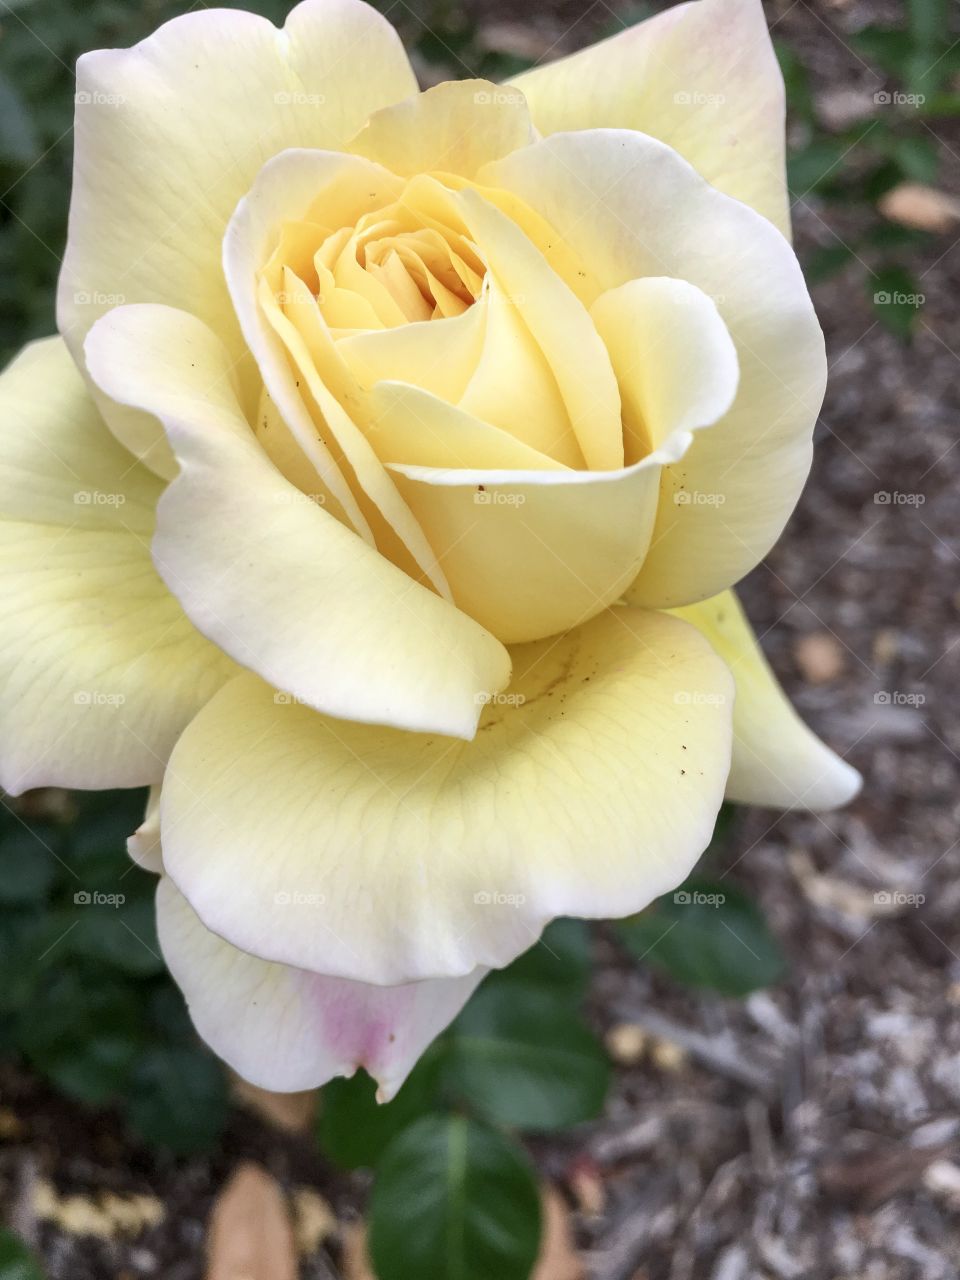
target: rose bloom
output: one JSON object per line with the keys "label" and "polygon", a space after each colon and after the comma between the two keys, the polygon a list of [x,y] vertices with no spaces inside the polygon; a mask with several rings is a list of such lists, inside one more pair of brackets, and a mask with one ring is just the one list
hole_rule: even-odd
{"label": "rose bloom", "polygon": [[174,19],[134,49],[89,53],[79,60],[73,196],[58,301],[59,336],[29,345],[2,376],[2,784],[13,793],[37,786],[153,788],[131,856],[157,873],[160,943],[201,1035],[244,1077],[275,1090],[303,1089],[364,1065],[388,1098],[491,967],[508,965],[555,916],[610,917],[635,912],[685,879],[709,840],[720,801],[829,809],[854,795],[858,776],[799,722],[767,667],[731,589],[775,543],[804,485],[826,373],[822,336],[788,237],[783,87],[758,0],[697,0],[502,87],[473,79],[420,91],[394,29],[361,0],[305,0],[280,30],[248,12],[205,10]]}

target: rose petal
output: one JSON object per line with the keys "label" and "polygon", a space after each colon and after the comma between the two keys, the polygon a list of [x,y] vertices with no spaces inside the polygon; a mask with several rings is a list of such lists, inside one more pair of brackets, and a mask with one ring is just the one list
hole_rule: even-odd
{"label": "rose petal", "polygon": [[709,840],[729,767],[732,683],[726,668],[695,629],[663,615],[615,608],[563,638],[514,649],[517,677],[505,700],[489,705],[472,744],[328,719],[296,704],[278,706],[270,689],[251,677],[241,677],[193,722],[181,739],[164,780],[161,820],[165,867],[209,929],[255,955],[329,974],[382,984],[470,974],[478,965],[500,967],[525,950],[554,916],[612,917],[636,911],[684,878]]}
{"label": "rose petal", "polygon": [[714,187],[753,207],[788,236],[790,227],[785,171],[785,100],[783,80],[766,25],[761,0],[700,0],[677,5],[575,54],[517,76],[512,83],[525,93],[537,130],[544,136],[562,131],[611,127],[633,129],[664,141],[686,158]]}
{"label": "rose petal", "polygon": [[672,612],[698,628],[729,666],[736,682],[733,761],[727,788],[728,798],[740,803],[786,809],[830,810],[845,805],[858,793],[862,781],[859,774],[826,745],[800,720],[766,661],[734,591],[728,591],[701,603]]}
{"label": "rose petal", "polygon": [[[222,237],[231,214],[266,160],[289,147],[341,148],[373,112],[417,92],[416,81],[395,30],[371,7],[356,0],[307,0],[290,11],[281,32],[261,17],[240,10],[206,9],[174,18],[134,48],[88,52],[78,62],[74,177],[68,239],[58,297],[58,326],[79,361],[86,334],[98,318],[116,304],[147,302],[187,305],[219,335],[239,368],[246,409],[253,411],[259,390],[256,368],[244,358],[244,344],[223,279],[220,261]],[[110,426],[129,447],[163,475],[172,475],[172,461],[156,421],[103,405]]]}
{"label": "rose petal", "polygon": [[198,627],[245,666],[255,670],[276,687],[334,715],[468,737],[475,731],[479,696],[502,688],[509,680],[509,657],[501,645],[467,616],[404,573],[283,479],[257,444],[231,386],[229,358],[219,341],[194,317],[163,306],[118,307],[98,323],[87,341],[87,362],[96,381],[116,400],[157,414],[164,423],[181,471],[160,500],[154,554],[159,570]]}
{"label": "rose petal", "polygon": [[54,337],[28,346],[0,377],[0,570],[4,619],[0,631],[0,720],[3,726],[0,778],[8,793],[45,785],[90,788],[137,786],[160,779],[172,744],[194,713],[237,668],[192,627],[152,566],[149,545],[160,482],[119,446],[103,423],[63,341]]}
{"label": "rose petal", "polygon": [[198,1033],[244,1080],[276,1092],[307,1090],[362,1067],[379,1082],[378,1100],[389,1102],[430,1042],[462,1008],[486,972],[480,969],[464,977],[390,987],[375,987],[262,960],[237,949],[207,929],[168,877],[162,877],[157,892],[158,932],[165,961],[184,993]]}

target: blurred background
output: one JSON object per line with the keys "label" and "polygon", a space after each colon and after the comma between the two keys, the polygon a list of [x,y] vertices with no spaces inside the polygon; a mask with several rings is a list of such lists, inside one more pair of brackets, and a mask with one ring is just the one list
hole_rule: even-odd
{"label": "blurred background", "polygon": [[[826,334],[831,373],[811,482],[782,542],[741,588],[764,648],[806,720],[865,773],[864,794],[844,813],[823,817],[726,810],[689,892],[724,901],[681,911],[671,899],[616,927],[554,926],[549,940],[484,989],[390,1109],[375,1112],[368,1080],[333,1086],[315,1098],[272,1099],[237,1085],[197,1041],[157,953],[149,876],[127,863],[122,844],[141,818],[143,795],[39,792],[0,806],[0,1210],[0,1280],[29,1280],[370,1278],[362,1240],[372,1174],[385,1240],[414,1193],[384,1153],[416,1124],[426,1153],[450,1117],[470,1116],[498,1147],[503,1187],[544,1203],[537,1280],[840,1280],[956,1280],[960,1250],[960,720],[956,690],[960,673],[960,315],[960,10],[945,0],[776,0],[765,7],[788,86],[791,195],[797,247]],[[74,60],[86,49],[131,44],[189,5],[161,0],[0,0],[0,363],[28,338],[50,332],[70,187]],[[616,32],[667,5],[579,0],[483,0],[457,5],[384,0],[379,6],[401,30],[424,83],[476,74],[497,80]],[[410,1270],[401,1231],[380,1279],[452,1275],[444,1263]],[[252,1222],[266,1260],[239,1263],[229,1248],[251,1243]],[[511,1280],[526,1264],[491,1275],[470,1267],[461,1280]],[[288,4],[247,3],[280,24]],[[516,1256],[538,1248],[533,1229]]]}

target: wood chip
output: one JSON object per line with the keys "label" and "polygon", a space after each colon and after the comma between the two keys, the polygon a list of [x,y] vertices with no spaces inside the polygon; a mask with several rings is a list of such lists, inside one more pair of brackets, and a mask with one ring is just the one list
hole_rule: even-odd
{"label": "wood chip", "polygon": [[252,1163],[242,1164],[221,1192],[212,1210],[208,1231],[206,1280],[297,1280],[298,1268],[293,1229],[280,1186],[265,1170]]}
{"label": "wood chip", "polygon": [[605,1045],[612,1059],[620,1065],[629,1066],[636,1065],[643,1057],[649,1041],[646,1031],[639,1025],[632,1023],[620,1023],[610,1028],[605,1037]]}
{"label": "wood chip", "polygon": [[292,1195],[292,1202],[296,1245],[299,1253],[305,1256],[315,1253],[320,1246],[337,1231],[338,1225],[336,1216],[328,1201],[310,1188],[297,1188]]}
{"label": "wood chip", "polygon": [[937,233],[949,232],[960,220],[960,200],[938,189],[918,183],[902,183],[886,193],[878,202],[879,211],[889,220],[909,228]]}
{"label": "wood chip", "polygon": [[530,1280],[583,1280],[585,1272],[583,1261],[576,1249],[568,1209],[561,1195],[553,1187],[546,1185],[542,1191],[543,1231],[539,1256]]}
{"label": "wood chip", "polygon": [[805,634],[798,638],[794,645],[794,656],[798,667],[805,680],[812,684],[823,684],[835,680],[842,674],[845,664],[843,649],[837,640],[829,632],[822,631]]}

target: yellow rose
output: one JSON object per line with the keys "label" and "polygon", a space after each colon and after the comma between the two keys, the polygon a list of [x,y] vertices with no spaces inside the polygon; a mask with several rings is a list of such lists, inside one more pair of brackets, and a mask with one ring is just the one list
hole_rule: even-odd
{"label": "yellow rose", "polygon": [[826,373],[821,335],[789,241],[783,166],[783,90],[758,0],[698,0],[504,87],[473,80],[420,92],[394,30],[360,0],[305,0],[280,32],[247,12],[199,11],[173,21],[134,49],[87,54],[79,63],[75,179],[55,338],[28,347],[2,377],[3,785],[154,786],[131,855],[158,872],[161,945],[203,1036],[246,1077],[274,1089],[301,1089],[364,1064],[388,1096],[490,967],[508,964],[557,915],[608,917],[635,911],[685,878],[709,839],[720,800],[830,808],[854,794],[857,776],[798,721],[777,687],[729,590],[771,548],[803,486]]}

